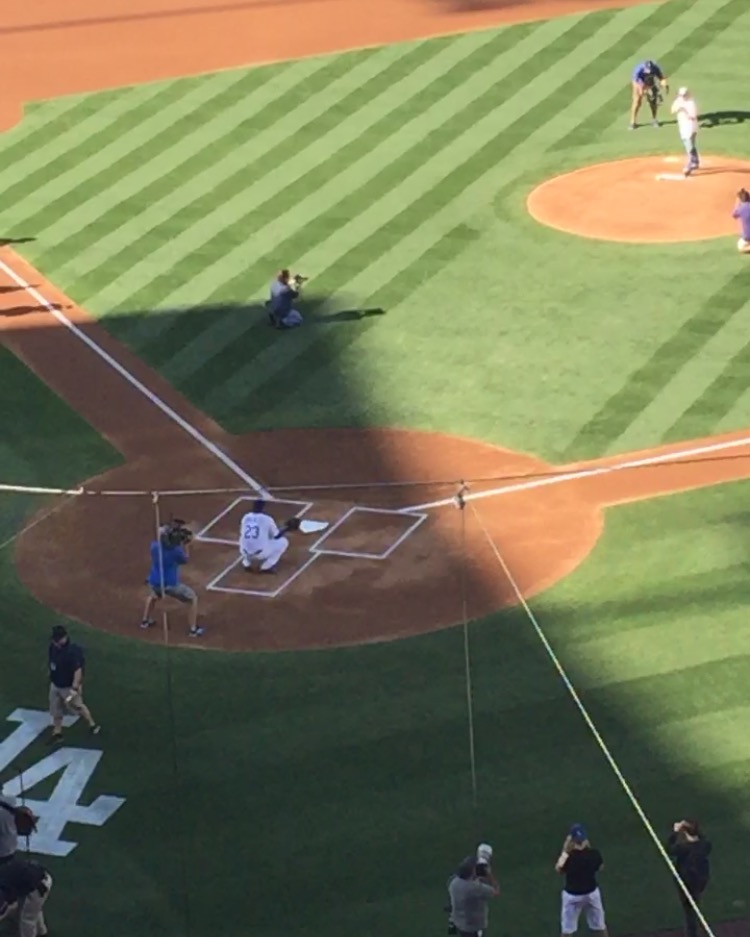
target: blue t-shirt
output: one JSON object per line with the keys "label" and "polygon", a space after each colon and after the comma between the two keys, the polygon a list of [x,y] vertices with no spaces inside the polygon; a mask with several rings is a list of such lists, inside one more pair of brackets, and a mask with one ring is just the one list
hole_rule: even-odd
{"label": "blue t-shirt", "polygon": [[179,585],[179,567],[187,562],[187,557],[182,547],[166,548],[160,545],[159,541],[153,541],[150,548],[151,566],[147,583],[154,588],[160,588],[163,575],[163,583],[165,587],[173,587]]}
{"label": "blue t-shirt", "polygon": [[652,63],[652,68],[650,72],[646,72],[646,62],[642,62],[637,65],[633,71],[632,80],[635,82],[640,82],[642,83],[654,79],[661,81],[665,79],[662,71],[656,63]]}
{"label": "blue t-shirt", "polygon": [[272,312],[283,315],[289,312],[292,308],[294,300],[299,293],[290,286],[277,279],[271,283],[269,301]]}

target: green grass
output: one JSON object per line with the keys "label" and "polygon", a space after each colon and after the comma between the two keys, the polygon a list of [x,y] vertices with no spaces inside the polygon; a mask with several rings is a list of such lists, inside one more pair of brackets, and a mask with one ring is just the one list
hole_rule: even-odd
{"label": "green grass", "polygon": [[[3,235],[36,237],[23,253],[191,399],[235,433],[268,427],[381,424],[461,433],[564,461],[750,426],[745,326],[750,275],[727,242],[634,248],[572,239],[532,223],[523,207],[530,187],[553,173],[596,161],[674,149],[675,128],[626,135],[627,75],[636,59],[656,55],[676,82],[692,84],[705,112],[745,107],[736,73],[750,19],[746,0],[675,0],[651,5],[43,103],[0,141]],[[395,644],[324,653],[242,656],[163,652],[76,626],[92,658],[88,696],[107,729],[91,792],[124,795],[127,804],[102,828],[71,826],[67,835],[81,844],[69,859],[50,861],[59,885],[49,911],[56,932],[73,920],[81,937],[171,934],[220,937],[257,929],[272,934],[433,933],[443,927],[444,881],[458,859],[482,838],[496,844],[503,891],[492,930],[541,934],[556,928],[558,882],[550,869],[567,823],[584,819],[606,855],[605,898],[613,932],[639,932],[677,923],[678,909],[660,859],[521,611],[471,625],[479,805],[471,809],[461,629]],[[660,835],[679,814],[698,814],[716,841],[715,882],[706,902],[710,919],[731,918],[747,895],[740,831],[748,825],[746,702],[750,647],[744,625],[747,485],[743,483],[610,510],[602,541],[580,570],[533,603],[543,626]],[[67,486],[113,466],[119,457],[5,351],[0,359],[0,393],[6,409],[0,453],[1,481]],[[13,571],[12,544],[0,550],[0,577],[6,606],[0,710],[44,706],[43,647],[54,615],[27,596]],[[265,327],[261,304],[273,269],[286,262],[311,274],[307,328],[280,336]],[[47,502],[25,496],[2,496],[0,543]],[[703,131],[703,146],[714,153],[743,153],[748,132],[742,124]],[[338,312],[368,307],[386,314],[354,320],[331,319]]]}

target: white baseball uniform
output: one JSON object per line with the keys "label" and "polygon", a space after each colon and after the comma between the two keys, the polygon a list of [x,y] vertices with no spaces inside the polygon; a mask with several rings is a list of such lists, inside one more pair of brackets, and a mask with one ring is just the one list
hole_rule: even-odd
{"label": "white baseball uniform", "polygon": [[261,570],[266,571],[274,568],[289,546],[289,540],[285,537],[278,537],[278,528],[273,518],[264,513],[249,512],[243,516],[240,526],[239,545],[243,568],[250,568],[252,560],[261,561]]}
{"label": "white baseball uniform", "polygon": [[600,891],[598,887],[594,891],[583,895],[577,895],[571,894],[564,890],[562,894],[561,919],[561,933],[567,935],[572,935],[576,933],[580,916],[585,911],[587,925],[591,931],[604,931],[606,925],[603,904]]}

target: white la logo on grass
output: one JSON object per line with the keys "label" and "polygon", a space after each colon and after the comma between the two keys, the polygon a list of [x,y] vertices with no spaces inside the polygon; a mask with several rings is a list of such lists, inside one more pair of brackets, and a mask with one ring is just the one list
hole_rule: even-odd
{"label": "white la logo on grass", "polygon": [[[124,798],[106,795],[98,796],[88,806],[79,802],[103,754],[100,750],[66,747],[57,749],[3,785],[3,794],[16,797],[23,795],[26,805],[39,817],[38,831],[30,837],[29,849],[35,853],[53,856],[68,856],[78,844],[63,840],[62,835],[66,824],[73,823],[101,826],[126,802]],[[6,720],[20,724],[0,744],[0,771],[13,766],[19,755],[49,729],[49,716],[46,712],[18,708]],[[26,793],[42,782],[60,773],[62,773],[47,801],[27,798]],[[73,725],[78,717],[66,717],[63,724],[67,727]]]}

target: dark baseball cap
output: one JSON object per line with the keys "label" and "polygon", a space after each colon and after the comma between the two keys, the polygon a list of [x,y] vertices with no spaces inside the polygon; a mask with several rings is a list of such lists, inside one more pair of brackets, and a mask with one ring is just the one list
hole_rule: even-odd
{"label": "dark baseball cap", "polygon": [[52,641],[59,641],[67,637],[68,633],[66,628],[62,625],[56,625],[52,627],[51,636]]}
{"label": "dark baseball cap", "polygon": [[472,855],[469,855],[462,860],[458,868],[457,873],[460,878],[470,878],[474,872],[476,867],[476,857]]}
{"label": "dark baseball cap", "polygon": [[587,832],[584,826],[580,823],[576,823],[571,826],[569,833],[570,836],[573,841],[579,844],[585,842],[588,838]]}
{"label": "dark baseball cap", "polygon": [[257,513],[261,513],[264,511],[266,504],[265,500],[261,499],[256,499],[253,503],[253,512]]}

